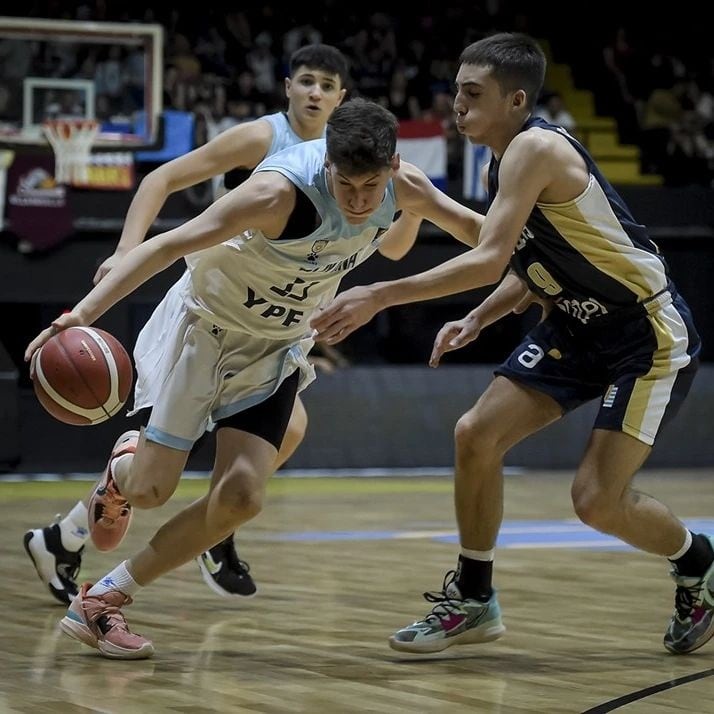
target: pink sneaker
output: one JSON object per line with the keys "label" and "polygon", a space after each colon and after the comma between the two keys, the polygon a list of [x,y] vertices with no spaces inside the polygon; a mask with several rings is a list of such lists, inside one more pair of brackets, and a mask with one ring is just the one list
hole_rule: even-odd
{"label": "pink sneaker", "polygon": [[105,657],[115,659],[142,659],[151,657],[155,652],[151,641],[135,633],[129,631],[127,622],[120,610],[122,606],[132,604],[132,598],[117,590],[113,590],[98,596],[88,596],[87,592],[92,585],[84,582],[69,608],[66,615],[59,623],[63,632],[85,644],[98,650]]}
{"label": "pink sneaker", "polygon": [[89,503],[89,529],[91,538],[98,551],[109,551],[115,549],[122,541],[130,524],[132,513],[131,505],[119,492],[111,471],[111,464],[116,457],[128,453],[135,453],[140,433],[136,430],[130,430],[120,436],[113,447],[107,466],[93,493]]}

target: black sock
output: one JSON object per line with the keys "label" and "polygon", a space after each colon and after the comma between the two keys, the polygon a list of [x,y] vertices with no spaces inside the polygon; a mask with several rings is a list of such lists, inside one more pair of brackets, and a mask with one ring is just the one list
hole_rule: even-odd
{"label": "black sock", "polygon": [[456,581],[463,598],[477,599],[485,602],[492,596],[492,579],[493,561],[486,561],[471,559],[459,554],[459,561],[458,572]]}
{"label": "black sock", "polygon": [[677,574],[681,576],[692,577],[703,576],[714,561],[714,550],[710,541],[704,534],[692,534],[692,544],[683,556],[675,560],[671,561],[676,567]]}

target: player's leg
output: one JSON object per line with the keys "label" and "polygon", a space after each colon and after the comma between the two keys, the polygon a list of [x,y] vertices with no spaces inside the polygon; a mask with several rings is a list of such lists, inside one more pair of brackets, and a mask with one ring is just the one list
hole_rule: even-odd
{"label": "player's leg", "polygon": [[440,651],[454,644],[484,642],[495,639],[504,632],[498,601],[491,583],[494,550],[503,510],[503,457],[513,446],[560,417],[563,410],[550,396],[498,375],[474,407],[460,418],[456,427],[455,502],[461,549],[457,569],[446,574],[441,592],[425,593],[425,598],[435,605],[426,617],[394,633],[389,641],[393,649],[415,653]]}
{"label": "player's leg", "polygon": [[[76,503],[63,518],[58,517],[55,523],[45,527],[30,529],[24,534],[24,544],[39,576],[55,598],[66,604],[77,594],[77,581],[84,545],[90,537],[89,506],[96,489],[95,484],[84,499]],[[185,333],[187,312],[181,296],[182,285],[187,278],[187,273],[167,294],[140,333],[134,351],[137,374],[135,401],[146,407],[140,410],[138,422],[145,426],[151,413],[150,406],[161,392],[165,392],[164,375],[160,371],[162,365],[173,365],[177,360],[171,353],[181,341],[177,338]],[[123,501],[117,500],[118,506],[114,512],[120,514],[116,522],[110,519],[101,502],[92,512],[93,517],[100,511],[103,523],[111,526],[104,535],[109,535],[108,543],[99,533],[100,548],[117,544],[128,526],[131,512]],[[138,431],[124,433],[117,442],[110,462],[124,453],[130,453],[137,443]],[[109,464],[101,479],[109,481]],[[112,480],[110,494],[116,484]]]}
{"label": "player's leg", "polygon": [[[230,535],[200,555],[197,560],[204,581],[212,591],[223,597],[251,597],[256,593],[257,587],[250,573],[250,565],[239,557],[235,544],[235,533]],[[304,436],[307,423],[307,415],[301,400],[296,395],[285,434],[276,457],[274,470],[284,463],[299,445]],[[251,428],[263,418],[260,414],[272,412],[273,404],[286,399],[286,391],[293,392],[290,380],[297,380],[298,376],[295,372],[295,376],[286,380],[276,393],[254,411],[248,409],[234,420],[237,428]],[[274,440],[272,435],[264,435]],[[218,477],[214,473],[213,480]]]}
{"label": "player's leg", "polygon": [[31,529],[24,534],[23,545],[34,566],[39,577],[46,586],[53,597],[63,604],[69,604],[78,592],[77,581],[85,544],[89,537],[87,504],[90,496],[79,502],[63,517],[60,515],[48,526]]}
{"label": "player's leg", "polygon": [[[90,537],[89,516],[89,506],[97,487],[95,483],[84,499],[80,500],[64,517],[58,516],[53,523],[48,526],[29,530],[25,533],[23,541],[25,549],[31,559],[40,578],[47,586],[51,594],[60,602],[69,603],[78,591],[77,581],[85,544]],[[129,525],[131,510],[118,520],[111,532],[112,537],[121,539]],[[125,432],[129,435],[133,438],[139,432]],[[125,435],[118,442],[123,444]],[[102,480],[107,476],[106,468]]]}
{"label": "player's leg", "polygon": [[440,651],[453,644],[487,641],[499,636],[504,631],[495,592],[491,584],[495,545],[502,518],[503,500],[502,462],[505,454],[516,444],[559,418],[564,413],[597,396],[600,386],[589,384],[582,376],[585,366],[579,353],[577,342],[558,311],[553,311],[548,318],[532,329],[504,363],[496,369],[496,378],[471,410],[461,417],[456,427],[455,504],[461,547],[457,569],[447,573],[441,593],[427,594],[427,600],[436,604],[427,617],[395,633],[389,640],[394,649],[412,652]]}
{"label": "player's leg", "polygon": [[[62,622],[62,629],[72,637],[100,650],[103,655],[111,658],[136,659],[152,656],[153,644],[144,637],[130,632],[120,608],[131,603],[138,590],[168,572],[191,560],[259,513],[262,507],[267,480],[272,472],[279,445],[288,421],[297,388],[297,373],[294,378],[287,378],[275,394],[279,396],[261,411],[254,407],[249,410],[256,420],[255,424],[238,429],[232,416],[218,423],[214,472],[208,494],[185,508],[160,528],[145,548],[128,560],[122,563],[91,587],[83,586]],[[162,468],[162,463],[155,462],[153,467]]]}
{"label": "player's leg", "polygon": [[[24,535],[24,547],[31,559],[39,576],[54,597],[67,605],[78,592],[77,580],[85,545],[90,538],[89,515],[89,507],[98,485],[94,484],[84,498],[76,503],[64,517],[58,515],[53,523],[48,526],[28,530]],[[126,446],[126,436],[130,437],[129,441],[132,445],[136,444],[138,432],[133,430],[122,434],[117,444]],[[118,524],[122,530],[111,529],[111,534],[114,539],[128,528],[131,510],[129,516],[121,519]],[[145,424],[148,420],[151,410],[146,408],[141,416],[140,421]],[[109,475],[106,468],[100,483]],[[115,456],[109,459],[113,469]]]}
{"label": "player's leg", "polygon": [[276,458],[275,467],[276,471],[282,467],[295,452],[304,439],[307,430],[308,418],[307,412],[303,403],[299,395],[298,395],[295,400],[289,422],[280,449]]}
{"label": "player's leg", "polygon": [[674,416],[688,393],[696,371],[699,340],[691,325],[685,305],[677,298],[673,304],[644,319],[641,326],[631,325],[618,332],[613,348],[601,352],[607,362],[623,366],[608,389],[597,417],[594,430],[572,487],[574,507],[581,520],[598,530],[615,536],[641,550],[668,558],[677,588],[674,613],[664,640],[665,647],[676,654],[690,652],[706,643],[714,634],[714,550],[711,536],[692,533],[667,507],[652,496],[633,488],[632,479],[647,457],[662,426]]}
{"label": "player's leg", "polygon": [[[127,530],[122,521],[127,518],[125,514],[118,515],[122,502],[139,504],[146,509],[163,504],[175,490],[188,456],[188,450],[181,450],[144,439],[143,430],[140,438],[133,432],[123,436],[117,441],[104,474],[90,501],[90,510],[104,508],[110,515],[112,523],[102,523],[102,516],[97,520],[103,544],[116,535],[116,529]],[[131,603],[135,583],[123,564],[110,572],[96,584],[83,583],[60,624],[64,632],[84,643],[100,650],[106,657],[136,659],[151,656],[154,648],[149,641],[129,630],[119,608]],[[101,507],[97,506],[97,492],[103,490]],[[133,450],[126,451],[127,441],[131,444]]]}
{"label": "player's leg", "polygon": [[652,496],[632,487],[632,480],[651,450],[651,446],[625,433],[605,430],[594,430],[572,488],[574,508],[579,518],[591,527],[614,536],[640,550],[667,558],[671,563],[671,573],[677,587],[674,613],[664,639],[665,647],[676,654],[690,652],[706,643],[714,634],[714,550],[711,536],[693,533],[662,503]]}

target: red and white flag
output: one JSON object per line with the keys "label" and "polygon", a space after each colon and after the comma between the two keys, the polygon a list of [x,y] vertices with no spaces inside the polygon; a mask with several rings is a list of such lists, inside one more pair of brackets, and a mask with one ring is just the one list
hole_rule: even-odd
{"label": "red and white flag", "polygon": [[401,120],[399,124],[397,151],[402,159],[415,165],[423,171],[438,188],[446,191],[447,183],[447,144],[444,130],[440,122],[435,120]]}

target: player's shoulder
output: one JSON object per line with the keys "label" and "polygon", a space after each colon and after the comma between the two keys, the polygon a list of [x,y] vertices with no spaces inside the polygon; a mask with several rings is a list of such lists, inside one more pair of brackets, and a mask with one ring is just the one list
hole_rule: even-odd
{"label": "player's shoulder", "polygon": [[431,184],[424,171],[412,163],[401,160],[398,168],[393,177],[395,188],[401,196],[405,194],[422,191],[426,186]]}
{"label": "player's shoulder", "polygon": [[272,140],[273,132],[273,125],[263,117],[258,118],[238,123],[222,132],[212,139],[211,143],[227,145],[244,146],[249,143],[255,148],[259,147],[264,148],[266,152]]}
{"label": "player's shoulder", "polygon": [[566,159],[570,160],[570,145],[567,139],[557,132],[538,126],[533,126],[517,134],[508,145],[502,159],[502,165],[515,162],[523,167],[531,166],[544,168],[561,162]]}
{"label": "player's shoulder", "polygon": [[512,153],[518,152],[539,153],[550,151],[561,141],[566,140],[553,131],[539,126],[532,126],[516,134],[508,146],[508,150]]}

